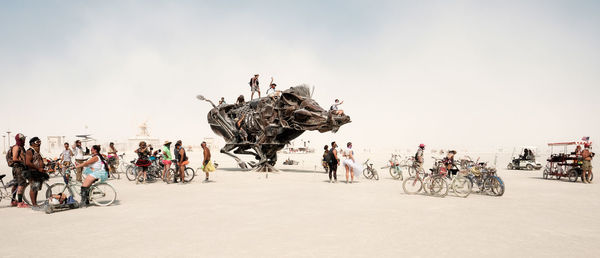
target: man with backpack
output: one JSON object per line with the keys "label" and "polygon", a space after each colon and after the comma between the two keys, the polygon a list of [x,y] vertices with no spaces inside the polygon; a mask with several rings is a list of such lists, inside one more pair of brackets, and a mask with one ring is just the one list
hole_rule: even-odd
{"label": "man with backpack", "polygon": [[[337,149],[336,151],[337,146],[336,142],[332,142],[331,144],[331,148],[327,156],[326,157],[326,162],[328,163],[329,169],[329,179],[330,183],[337,183],[337,165],[338,167],[340,161],[337,155]],[[333,175],[333,180],[332,178]]]}
{"label": "man with backpack", "polygon": [[6,158],[8,166],[12,168],[13,179],[17,180],[16,181],[16,185],[14,185],[11,192],[13,193],[13,199],[11,202],[11,206],[15,206],[21,208],[26,208],[30,207],[23,201],[23,195],[24,189],[27,185],[27,181],[23,175],[23,171],[25,170],[25,154],[26,152],[24,147],[26,138],[23,134],[19,133],[15,136],[16,144],[10,147],[9,151],[7,153]]}

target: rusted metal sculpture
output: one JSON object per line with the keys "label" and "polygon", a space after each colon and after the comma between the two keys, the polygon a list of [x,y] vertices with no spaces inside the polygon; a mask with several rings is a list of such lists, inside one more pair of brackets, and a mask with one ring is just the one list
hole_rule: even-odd
{"label": "rusted metal sculpture", "polygon": [[[225,104],[217,105],[200,95],[196,98],[209,102],[213,107],[208,114],[208,123],[214,132],[225,139],[226,145],[221,149],[221,153],[227,154],[236,160],[241,168],[253,167],[258,171],[276,171],[273,167],[277,160],[277,152],[307,130],[313,131],[326,132],[330,131],[335,132],[343,125],[351,122],[350,117],[344,114],[335,114],[322,108],[312,99],[309,87],[301,85],[264,97],[246,102],[241,95],[235,104]],[[240,154],[253,155],[259,162],[245,162],[233,154]]]}

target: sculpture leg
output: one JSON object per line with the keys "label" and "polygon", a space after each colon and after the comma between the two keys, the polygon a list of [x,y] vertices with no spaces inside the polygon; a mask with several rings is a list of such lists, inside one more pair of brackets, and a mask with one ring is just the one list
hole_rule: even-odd
{"label": "sculpture leg", "polygon": [[236,146],[227,144],[220,150],[220,152],[229,156],[230,156],[235,159],[238,164],[239,167],[243,169],[247,169],[248,168],[245,162],[243,161],[235,155],[231,154],[230,151],[236,148]]}

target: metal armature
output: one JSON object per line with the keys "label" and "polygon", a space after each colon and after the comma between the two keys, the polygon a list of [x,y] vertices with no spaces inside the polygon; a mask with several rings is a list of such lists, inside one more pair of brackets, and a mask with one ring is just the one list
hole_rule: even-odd
{"label": "metal armature", "polygon": [[[277,160],[277,152],[292,140],[296,138],[306,131],[337,132],[341,126],[351,122],[350,117],[344,114],[335,114],[322,108],[311,97],[309,87],[301,85],[264,97],[245,102],[240,100],[234,104],[222,104],[218,106],[201,95],[197,95],[197,99],[209,102],[213,107],[208,114],[208,123],[214,132],[225,139],[226,145],[219,151],[234,158],[240,167],[245,169],[249,166],[253,167],[255,171],[266,172],[277,171],[274,167]],[[235,154],[253,155],[258,162],[245,162]]]}

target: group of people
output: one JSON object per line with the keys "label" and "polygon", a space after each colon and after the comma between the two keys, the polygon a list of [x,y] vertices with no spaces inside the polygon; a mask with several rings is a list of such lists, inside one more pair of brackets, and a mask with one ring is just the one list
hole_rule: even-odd
{"label": "group of people", "polygon": [[575,150],[575,155],[578,161],[580,160],[582,163],[581,162],[582,175],[582,179],[583,183],[585,183],[590,184],[592,175],[591,176],[592,170],[592,166],[591,162],[595,154],[590,150],[591,146],[590,144],[586,142],[583,149],[582,150],[581,145],[578,145]]}
{"label": "group of people", "polygon": [[[259,98],[261,97],[261,93],[259,85],[259,74],[255,74],[254,76],[250,78],[249,84],[251,91],[251,101],[253,98],[255,93],[257,93]],[[269,94],[272,94],[277,95],[279,91],[276,90],[277,83],[275,85],[273,77],[271,77],[271,81],[267,90],[266,93],[268,96],[272,96]],[[272,91],[271,93],[269,92]],[[224,102],[223,98],[222,99]]]}
{"label": "group of people", "polygon": [[[345,175],[346,183],[354,183],[355,173],[356,172],[360,173],[361,169],[360,164],[356,162],[354,151],[353,151],[351,142],[348,142],[345,149],[338,151],[338,146],[335,141],[331,143],[331,148],[325,144],[324,148],[323,161],[327,162],[328,167],[329,183],[337,183],[337,169],[340,164],[345,168],[346,173]],[[343,158],[343,161],[340,159]]]}
{"label": "group of people", "polygon": [[[172,153],[171,150],[172,141],[165,141],[161,149],[154,152],[152,152],[152,147],[148,145],[144,140],[139,143],[139,148],[134,151],[139,156],[135,164],[138,168],[136,178],[136,183],[140,183],[144,184],[146,182],[148,169],[151,166],[154,159],[158,159],[163,166],[162,175],[162,180],[167,183],[169,175],[168,175],[171,165],[175,165],[175,168],[177,175],[173,175],[173,183],[185,183],[185,171],[186,167],[190,162],[185,149],[182,144],[182,140],[178,140],[175,145]],[[215,170],[212,164],[210,150],[207,146],[206,142],[202,142],[201,145],[204,153],[203,162],[203,171],[206,173],[205,182],[209,182],[209,173]]]}
{"label": "group of people", "polygon": [[[9,148],[6,157],[7,163],[12,169],[12,173],[16,183],[12,190],[13,194],[13,200],[10,205],[22,208],[26,208],[30,207],[23,199],[25,187],[30,183],[29,197],[33,206],[38,206],[37,200],[38,192],[41,188],[44,182],[49,179],[48,169],[40,152],[42,142],[39,137],[32,137],[29,141],[29,149],[25,149],[26,136],[20,133],[15,136],[16,143]],[[91,153],[92,157],[86,160],[83,157],[84,153],[80,141],[76,141],[73,150],[69,149],[69,144],[65,142],[65,150],[61,155],[61,160],[63,164],[72,162],[73,157],[76,162],[76,180],[82,182],[81,191],[83,205],[89,204],[88,200],[89,188],[94,182],[98,180],[105,181],[108,176],[108,164],[106,160],[100,153],[100,146],[96,145],[92,146]],[[81,176],[85,174],[85,179]]]}

